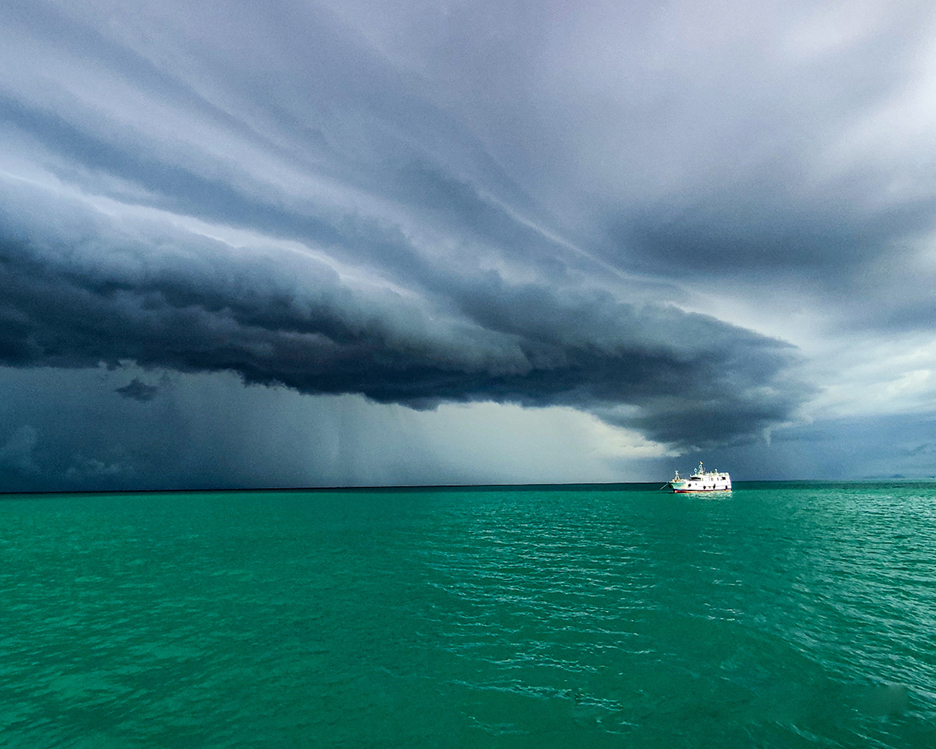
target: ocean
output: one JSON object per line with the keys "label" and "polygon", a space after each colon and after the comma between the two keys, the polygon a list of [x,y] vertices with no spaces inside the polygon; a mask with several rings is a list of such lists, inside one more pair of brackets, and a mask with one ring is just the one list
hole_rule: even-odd
{"label": "ocean", "polygon": [[739,483],[729,495],[672,495],[654,485],[0,496],[0,747],[130,747],[407,747],[661,747],[935,747],[936,743],[936,483]]}

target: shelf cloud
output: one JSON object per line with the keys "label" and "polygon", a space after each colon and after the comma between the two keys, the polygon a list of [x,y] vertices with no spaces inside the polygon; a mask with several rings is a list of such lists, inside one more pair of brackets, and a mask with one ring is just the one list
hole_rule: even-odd
{"label": "shelf cloud", "polygon": [[[400,237],[375,234],[373,244],[397,243],[400,250],[380,265],[381,274],[402,285],[407,269],[424,282],[396,288],[375,282],[346,280],[326,262],[298,251],[232,245],[151,221],[114,220],[98,210],[20,185],[8,186],[6,205],[20,204],[18,215],[57,216],[55,233],[43,217],[32,226],[7,214],[3,220],[9,237],[0,248],[0,355],[7,366],[86,367],[130,361],[144,367],[190,372],[234,371],[249,384],[284,385],[309,394],[361,394],[376,401],[429,409],[443,402],[492,401],[537,406],[572,406],[637,429],[653,439],[682,446],[714,444],[747,436],[783,419],[810,391],[787,372],[797,358],[791,345],[703,316],[652,303],[629,303],[604,292],[548,278],[512,283],[495,270],[454,272],[427,261]],[[141,401],[155,393],[136,379],[118,392]],[[628,415],[613,415],[619,405],[633,406]]]}

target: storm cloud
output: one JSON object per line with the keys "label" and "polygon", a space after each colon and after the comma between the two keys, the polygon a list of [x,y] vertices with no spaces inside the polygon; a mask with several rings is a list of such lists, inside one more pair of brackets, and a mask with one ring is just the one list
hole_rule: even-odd
{"label": "storm cloud", "polygon": [[[423,263],[425,284],[406,289],[347,282],[327,264],[300,252],[240,248],[149,222],[116,225],[100,212],[82,213],[82,205],[29,194],[30,188],[18,185],[7,206],[18,200],[44,216],[56,212],[58,233],[53,236],[44,218],[34,228],[5,216],[9,239],[0,248],[0,357],[12,366],[96,367],[129,361],[144,367],[185,371],[234,371],[250,384],[281,385],[314,394],[360,393],[374,400],[430,409],[442,402],[490,400],[534,406],[569,405],[639,429],[653,439],[686,447],[726,441],[749,435],[785,418],[809,391],[785,373],[794,357],[790,346],[707,317],[657,305],[622,302],[604,291],[560,284],[507,282],[496,270],[456,274]],[[118,392],[139,399],[151,391],[127,386]],[[404,246],[399,255],[416,253]]]}
{"label": "storm cloud", "polygon": [[[794,4],[589,4],[588,9],[548,2],[536,13],[523,3],[220,2],[49,2],[9,2],[0,43],[0,364],[13,368],[121,369],[154,373],[234,373],[245,383],[317,395],[361,395],[373,402],[426,410],[450,402],[574,408],[682,453],[748,444],[785,425],[828,415],[839,418],[872,382],[853,352],[856,342],[878,350],[895,334],[909,341],[878,382],[908,377],[906,359],[936,318],[932,297],[936,154],[925,140],[936,19],[926,3]],[[135,378],[110,391],[149,407],[164,388]],[[9,453],[25,466],[40,433],[9,427]]]}

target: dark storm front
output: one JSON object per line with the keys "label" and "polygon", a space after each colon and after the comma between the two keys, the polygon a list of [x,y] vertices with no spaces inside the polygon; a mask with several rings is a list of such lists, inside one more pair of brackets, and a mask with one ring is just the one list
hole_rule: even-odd
{"label": "dark storm front", "polygon": [[930,484],[741,484],[725,497],[670,495],[638,487],[600,487],[24,497],[0,500],[0,735],[9,747],[303,746],[656,747],[934,746],[936,589],[930,561],[936,557],[936,493]]}

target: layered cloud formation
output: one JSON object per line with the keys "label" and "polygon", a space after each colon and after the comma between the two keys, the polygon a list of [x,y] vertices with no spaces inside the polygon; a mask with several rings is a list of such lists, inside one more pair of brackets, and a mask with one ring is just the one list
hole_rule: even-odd
{"label": "layered cloud formation", "polygon": [[[680,452],[743,443],[797,418],[826,383],[811,363],[816,347],[839,336],[918,331],[933,318],[932,296],[920,293],[932,279],[933,151],[921,149],[925,69],[933,18],[924,4],[813,7],[767,3],[700,13],[692,3],[575,9],[556,3],[535,14],[522,3],[354,3],[140,2],[99,2],[11,2],[0,36],[0,362],[19,368],[142,367],[153,372],[236,373],[248,384],[285,386],[303,394],[352,395],[417,409],[481,401],[576,408]],[[116,390],[139,404],[155,400],[161,386],[136,378]],[[909,140],[880,151],[892,131]]]}

